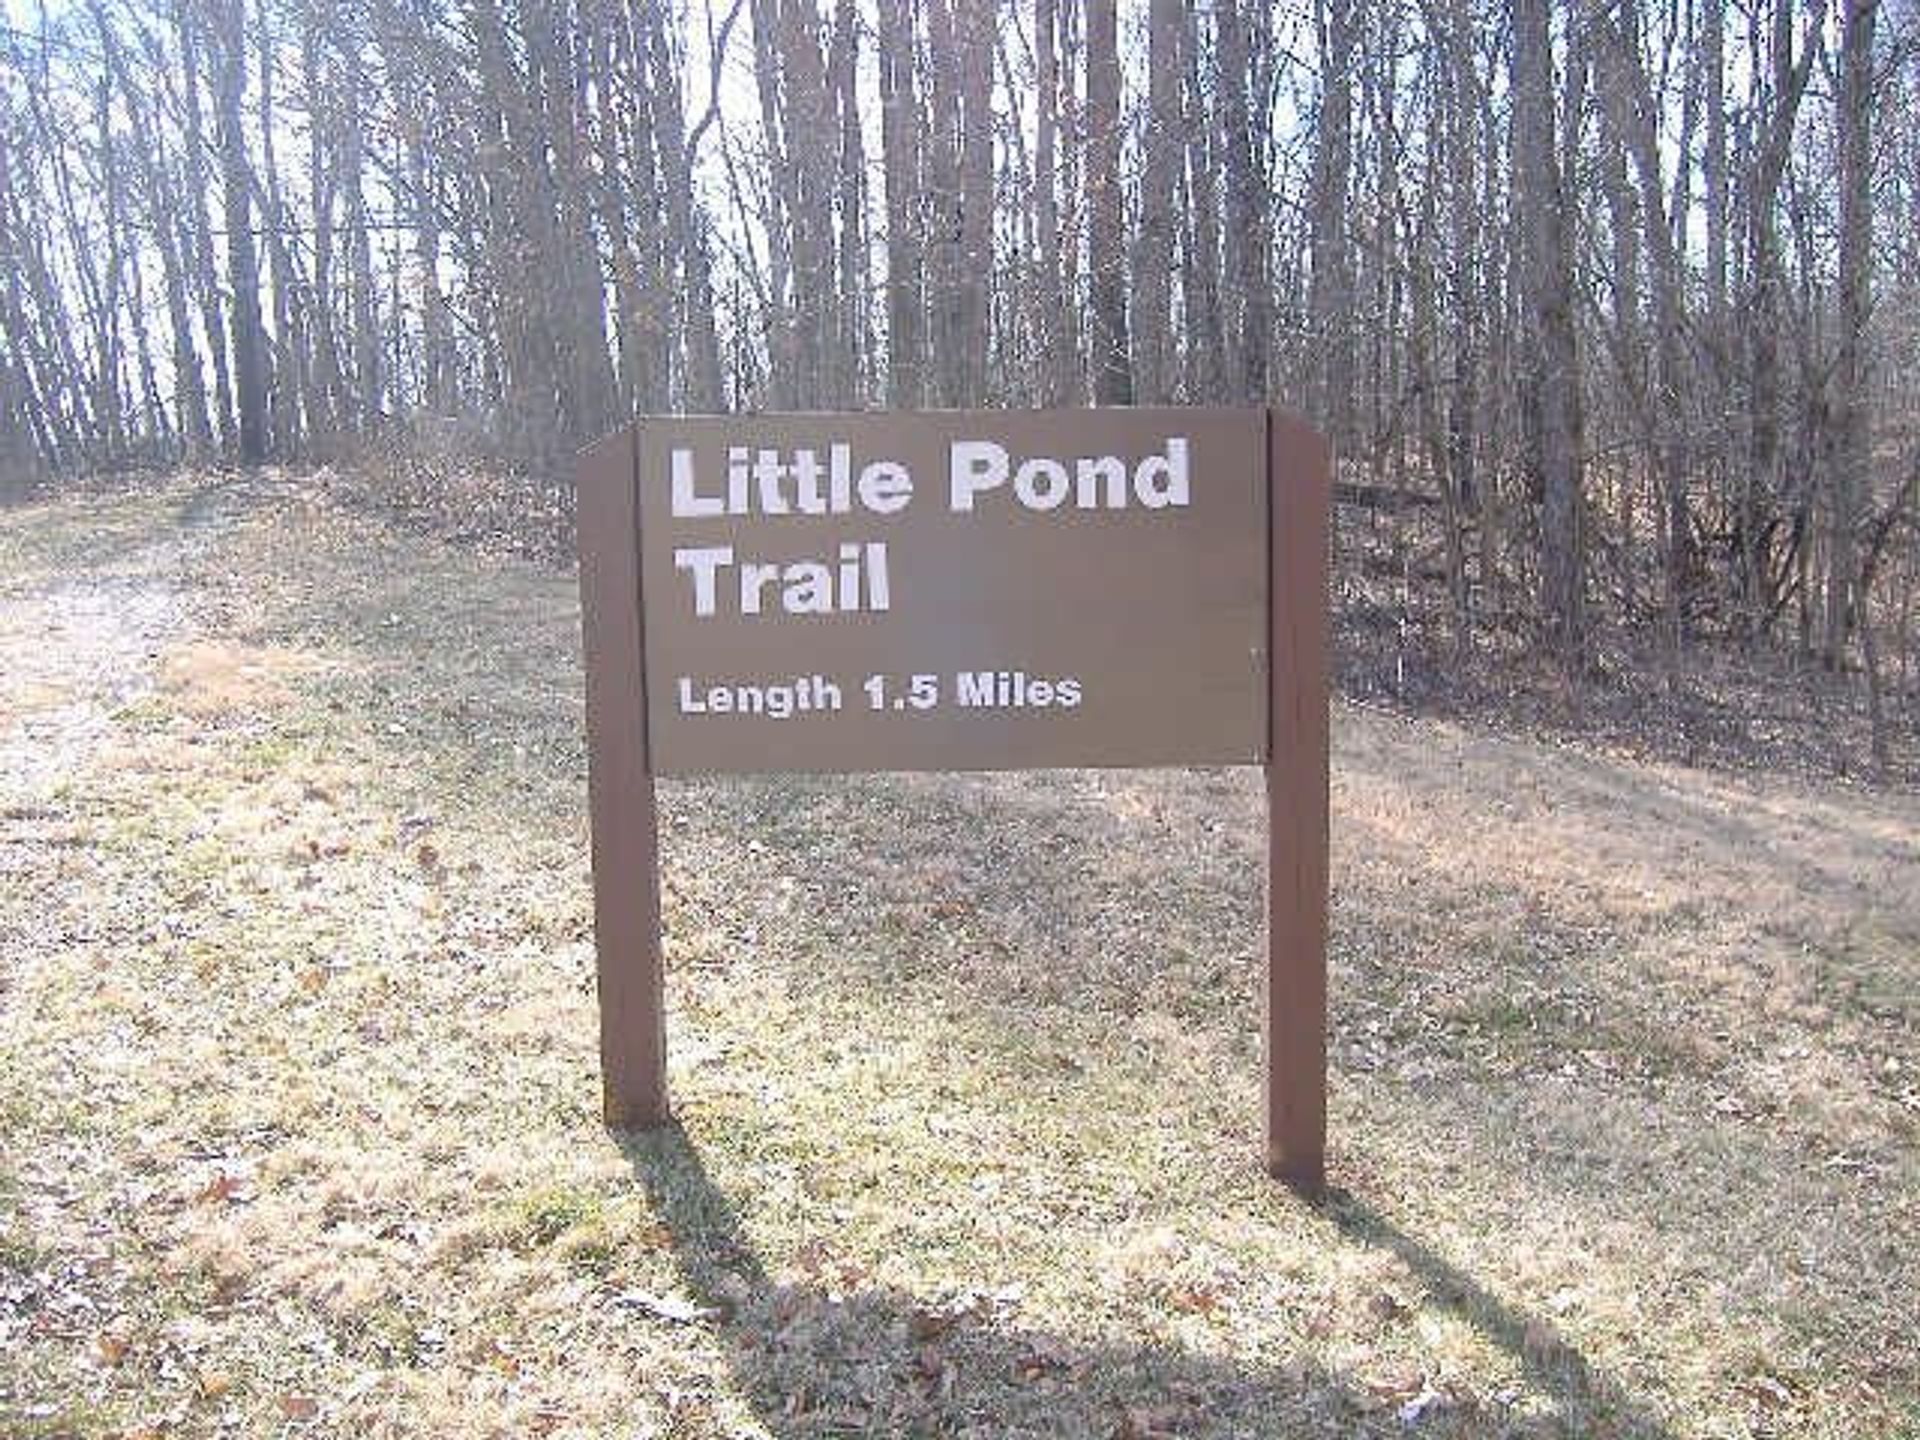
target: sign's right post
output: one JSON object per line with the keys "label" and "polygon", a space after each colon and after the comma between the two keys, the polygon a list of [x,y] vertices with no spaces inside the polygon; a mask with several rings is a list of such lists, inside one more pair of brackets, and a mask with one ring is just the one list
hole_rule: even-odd
{"label": "sign's right post", "polygon": [[1268,415],[1269,578],[1268,587],[1269,727],[1266,773],[1269,829],[1267,960],[1263,1005],[1265,1160],[1269,1172],[1309,1198],[1323,1195],[1325,1182],[1329,791],[1328,786],[1329,660],[1328,577],[1332,455],[1327,441],[1297,417],[1275,410]]}

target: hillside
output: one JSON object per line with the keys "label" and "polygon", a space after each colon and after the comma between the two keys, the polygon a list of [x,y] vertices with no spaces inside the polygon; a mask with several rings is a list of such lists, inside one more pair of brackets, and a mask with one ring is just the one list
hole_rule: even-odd
{"label": "hillside", "polygon": [[1341,703],[1334,711],[1331,1202],[1315,1211],[1264,1179],[1256,1163],[1262,796],[1251,771],[1069,772],[674,782],[661,793],[676,1131],[621,1140],[599,1124],[576,595],[569,572],[450,547],[338,505],[323,485],[271,473],[0,512],[0,1432],[10,1435],[1089,1436],[1895,1436],[1920,1434],[1920,800],[1911,793],[1654,762]]}

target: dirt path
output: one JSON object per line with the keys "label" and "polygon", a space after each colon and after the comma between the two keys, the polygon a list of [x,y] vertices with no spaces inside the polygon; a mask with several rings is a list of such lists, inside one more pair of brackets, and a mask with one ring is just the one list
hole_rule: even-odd
{"label": "dirt path", "polygon": [[152,669],[163,645],[180,633],[186,620],[179,592],[156,578],[120,583],[68,582],[29,597],[10,599],[0,625],[0,649],[6,655],[6,675],[0,689],[0,790],[12,805],[31,804],[80,764],[86,750],[109,733],[112,711],[151,688]]}
{"label": "dirt path", "polygon": [[[85,763],[88,753],[113,731],[115,712],[152,690],[162,653],[194,629],[196,604],[206,604],[186,575],[274,477],[266,476],[247,486],[216,478],[190,488],[174,487],[161,505],[135,507],[145,519],[145,535],[101,565],[89,554],[84,535],[65,534],[74,564],[24,566],[0,582],[0,797],[9,806],[32,806]],[[12,522],[30,534],[49,511],[19,513]],[[78,518],[62,515],[53,525],[67,530]]]}

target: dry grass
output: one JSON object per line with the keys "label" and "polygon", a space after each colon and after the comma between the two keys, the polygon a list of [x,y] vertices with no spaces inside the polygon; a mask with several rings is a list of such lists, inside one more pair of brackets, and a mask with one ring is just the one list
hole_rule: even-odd
{"label": "dry grass", "polygon": [[570,577],[447,551],[278,484],[57,507],[0,518],[0,675],[14,676],[0,724],[0,1424],[4,1434],[1379,1436],[1843,1437],[1920,1435],[1920,1162],[1920,805],[1914,797],[1675,769],[1344,708],[1335,715],[1334,1203],[1312,1211],[1255,1168],[1261,796],[1251,774],[1074,772],[677,783],[663,793],[675,1132],[621,1143],[598,1126],[575,602]]}
{"label": "dry grass", "polygon": [[293,701],[284,680],[320,668],[310,657],[274,648],[238,645],[224,641],[197,641],[173,646],[160,657],[159,682],[168,709],[182,716],[208,718],[222,715],[277,710]]}

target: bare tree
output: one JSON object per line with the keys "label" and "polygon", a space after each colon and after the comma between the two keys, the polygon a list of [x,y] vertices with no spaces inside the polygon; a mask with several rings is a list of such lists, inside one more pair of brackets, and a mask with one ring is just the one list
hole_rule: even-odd
{"label": "bare tree", "polygon": [[1455,644],[1493,630],[1542,636],[1574,675],[1587,650],[1657,636],[1675,685],[1696,643],[1790,644],[1840,673],[1864,672],[1883,720],[1913,689],[1920,541],[1891,458],[1913,448],[1912,274],[1920,272],[1920,16],[1868,0],[1623,7],[1586,0],[1390,0],[1389,5],[949,0],[86,0],[0,34],[0,464],[38,477],[167,459],[312,457],[383,435],[418,413],[465,414],[506,460],[563,477],[572,448],[637,408],[1288,400],[1338,438],[1345,493],[1381,520],[1406,582],[1437,559]]}
{"label": "bare tree", "polygon": [[256,462],[266,455],[268,436],[266,405],[266,342],[260,302],[259,269],[253,230],[252,181],[242,114],[247,52],[244,0],[209,0],[213,22],[216,116],[226,237],[228,288],[233,299],[230,313],[238,448],[241,459]]}
{"label": "bare tree", "polygon": [[1184,154],[1185,118],[1182,107],[1182,7],[1174,0],[1153,0],[1149,14],[1148,74],[1149,94],[1140,183],[1140,211],[1133,269],[1133,360],[1140,400],[1161,404],[1172,398],[1178,374],[1178,337],[1173,327],[1173,260],[1176,230],[1175,209]]}
{"label": "bare tree", "polygon": [[1565,191],[1557,147],[1548,0],[1512,0],[1513,169],[1512,196],[1525,313],[1522,405],[1526,418],[1528,466],[1541,498],[1539,605],[1551,643],[1566,663],[1576,663],[1584,643],[1585,505],[1581,487],[1581,413]]}
{"label": "bare tree", "polygon": [[1121,178],[1120,79],[1117,44],[1117,9],[1115,0],[1089,0],[1087,40],[1087,137],[1084,182],[1087,219],[1092,357],[1095,400],[1101,404],[1130,404],[1134,396],[1128,328]]}
{"label": "bare tree", "polygon": [[[1871,362],[1870,351],[1873,147],[1872,142],[1875,84],[1874,42],[1879,0],[1846,0],[1842,22],[1839,93],[1837,101],[1839,212],[1838,277],[1838,345],[1834,368],[1835,411],[1830,542],[1826,598],[1825,657],[1829,665],[1837,665],[1864,600],[1856,538],[1867,510],[1871,478]],[[1875,725],[1876,749],[1884,745],[1882,727]]]}
{"label": "bare tree", "polygon": [[1256,159],[1263,119],[1257,119],[1248,93],[1254,58],[1242,0],[1221,0],[1217,13],[1217,125],[1225,160],[1226,282],[1223,302],[1232,318],[1229,329],[1232,360],[1231,391],[1242,399],[1262,401],[1267,397],[1270,341],[1269,222],[1266,179]]}
{"label": "bare tree", "polygon": [[924,316],[921,234],[922,191],[919,112],[916,96],[912,12],[907,0],[878,0],[878,50],[886,213],[888,400],[896,408],[914,408],[925,395]]}

